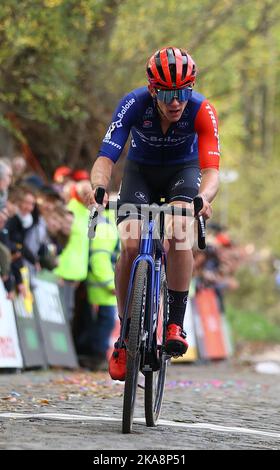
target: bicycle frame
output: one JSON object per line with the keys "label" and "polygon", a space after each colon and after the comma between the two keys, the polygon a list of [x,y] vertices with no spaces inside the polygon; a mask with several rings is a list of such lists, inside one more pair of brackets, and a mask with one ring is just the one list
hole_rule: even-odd
{"label": "bicycle frame", "polygon": [[[150,212],[146,213],[141,230],[140,245],[139,253],[133,263],[131,271],[126,299],[125,310],[121,328],[120,339],[120,344],[124,344],[126,333],[129,307],[136,268],[139,262],[143,260],[147,262],[149,267],[148,276],[149,274],[148,292],[150,296],[148,303],[149,308],[148,311],[153,313],[146,318],[148,326],[148,352],[151,352],[153,334],[154,314],[158,312],[160,292],[161,267],[163,262],[166,269],[166,256],[163,244],[164,222],[164,214],[169,213],[173,215],[193,215],[189,209],[183,208],[178,208],[171,205],[163,209],[159,208],[160,219],[159,223],[160,229],[160,241],[154,238],[156,222]],[[203,201],[200,196],[196,196],[193,200],[194,208],[194,215],[198,221],[198,245],[200,249],[205,249],[205,225],[203,217],[198,215],[203,206]],[[95,234],[96,222],[99,211],[94,207],[89,217],[88,234],[89,238],[93,238]],[[102,205],[105,190],[102,186],[96,189],[96,202],[100,205]],[[118,209],[118,203],[112,202],[109,207]],[[153,207],[145,204],[137,206],[146,208]]]}
{"label": "bicycle frame", "polygon": [[124,314],[121,328],[120,339],[121,344],[124,342],[128,317],[129,307],[136,268],[140,261],[146,261],[149,267],[148,276],[149,276],[148,287],[147,291],[149,296],[148,303],[148,307],[145,312],[150,313],[145,318],[148,334],[147,353],[151,352],[152,348],[153,334],[153,327],[157,318],[154,316],[157,315],[160,298],[160,290],[161,268],[163,262],[166,267],[166,255],[162,243],[156,243],[154,237],[156,225],[156,221],[149,216],[144,218],[143,225],[141,231],[139,253],[133,263],[130,276]]}

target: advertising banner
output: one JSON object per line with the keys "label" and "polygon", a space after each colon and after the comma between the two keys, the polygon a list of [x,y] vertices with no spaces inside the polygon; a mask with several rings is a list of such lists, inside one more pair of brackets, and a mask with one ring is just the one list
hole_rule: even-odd
{"label": "advertising banner", "polygon": [[192,311],[194,326],[196,338],[197,348],[199,358],[203,360],[208,358],[204,342],[204,332],[201,320],[197,307],[197,305],[194,297],[191,301],[192,307]]}
{"label": "advertising banner", "polygon": [[203,343],[204,357],[208,359],[222,359],[227,357],[227,349],[225,341],[223,325],[221,314],[218,303],[215,291],[209,287],[198,291],[195,297],[195,302],[200,322],[200,326],[203,332]]}
{"label": "advertising banner", "polygon": [[28,269],[25,266],[21,271],[26,291],[26,296],[18,295],[13,301],[14,309],[16,316],[16,320],[20,344],[23,357],[24,365],[26,368],[46,366],[46,364],[43,344],[41,335],[39,330],[39,326],[35,316],[33,302],[33,296],[30,290]]}
{"label": "advertising banner", "polygon": [[7,299],[7,295],[2,282],[0,278],[0,368],[23,368],[23,361],[19,345],[19,341],[15,319],[14,314],[13,305],[11,301]]}
{"label": "advertising banner", "polygon": [[43,339],[47,363],[49,365],[73,368],[77,368],[78,364],[69,324],[66,322],[57,284],[41,279],[36,278],[34,281],[33,291],[34,299],[34,307],[39,324]]}

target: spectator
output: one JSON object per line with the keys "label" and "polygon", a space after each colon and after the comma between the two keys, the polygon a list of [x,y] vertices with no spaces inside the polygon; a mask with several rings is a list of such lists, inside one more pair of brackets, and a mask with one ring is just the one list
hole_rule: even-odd
{"label": "spectator", "polygon": [[217,224],[211,223],[210,230],[207,239],[207,247],[205,251],[196,251],[195,255],[194,274],[195,272],[197,290],[204,287],[210,287],[215,290],[220,304],[221,312],[224,312],[224,292],[227,290],[234,290],[238,287],[238,283],[235,278],[234,275],[237,268],[236,259],[236,254],[234,246],[231,241],[229,236],[225,230]]}
{"label": "spectator", "polygon": [[10,218],[17,214],[18,210],[17,201],[18,203],[19,195],[19,187],[17,186],[11,186],[9,187],[8,198],[6,203],[6,207],[8,212],[8,217]]}
{"label": "spectator", "polygon": [[24,184],[29,185],[27,186],[31,187],[36,191],[40,190],[44,185],[44,181],[43,180],[39,175],[30,173],[32,174],[30,174],[26,175],[22,180],[21,182]]}
{"label": "spectator", "polygon": [[17,155],[12,159],[11,163],[13,174],[13,184],[20,182],[22,180],[27,168],[27,166],[25,158],[21,155]]}
{"label": "spectator", "polygon": [[5,162],[1,160],[0,161],[0,210],[5,207],[6,207],[6,203],[8,198],[8,189],[11,183],[12,177],[12,171],[10,166]]}
{"label": "spectator", "polygon": [[[86,325],[85,319],[81,318],[81,323],[84,324],[84,330],[76,340],[77,350],[88,355],[80,358],[80,364],[94,370],[108,370],[107,354],[110,344],[110,337],[115,325],[116,315],[116,298],[114,278],[115,263],[119,249],[119,238],[117,229],[114,218],[114,211],[105,210],[99,219],[96,231],[95,238],[90,241],[89,270],[86,283],[87,287],[87,299],[90,306],[90,317],[92,321],[88,321]],[[87,311],[82,312],[85,315]]]}
{"label": "spectator", "polygon": [[90,187],[89,181],[81,181],[72,188],[71,198],[67,206],[68,210],[74,214],[74,220],[71,229],[69,240],[59,257],[58,266],[54,271],[59,278],[59,282],[61,286],[67,318],[71,323],[74,315],[75,291],[80,282],[86,279],[88,268],[89,242],[87,232],[89,212],[86,206],[85,199],[85,195]]}
{"label": "spectator", "polygon": [[18,209],[17,213],[9,219],[6,225],[11,245],[11,248],[13,256],[13,265],[16,279],[16,283],[19,287],[20,291],[24,295],[25,291],[22,287],[22,278],[20,272],[23,262],[26,261],[32,265],[34,270],[40,269],[40,267],[37,253],[30,249],[26,242],[26,237],[29,230],[34,226],[35,222],[33,213],[36,201],[35,195],[32,189],[27,186],[20,186],[18,189],[18,199],[17,203]]}
{"label": "spectator", "polygon": [[[57,222],[56,211],[56,206],[54,205],[52,212],[46,212],[44,216],[41,210],[43,206],[36,206],[33,212],[34,223],[31,228],[27,232],[25,238],[25,244],[33,254],[37,258],[41,268],[49,270],[53,270],[57,265],[58,261],[57,255],[62,251],[58,247],[57,234],[61,227],[60,219]],[[39,266],[34,266],[28,262],[27,263],[31,276],[31,281],[37,270],[38,270]],[[53,226],[56,229],[52,232]]]}
{"label": "spectator", "polygon": [[[74,219],[74,214],[65,207],[59,204],[50,213],[45,215],[45,217],[47,228],[47,232],[49,240],[47,245],[44,251],[44,266],[48,269],[54,269],[58,264],[58,255],[60,255],[68,243]],[[47,267],[46,262],[49,266]]]}
{"label": "spectator", "polygon": [[59,193],[54,189],[50,186],[44,185],[40,188],[39,188],[36,201],[40,211],[43,217],[47,217],[54,212],[55,208],[59,205],[65,204]]}
{"label": "spectator", "polygon": [[[11,260],[10,271],[8,275],[4,274],[3,281],[9,298],[13,298],[15,289],[20,294],[24,296],[26,295],[26,290],[23,281],[21,273],[22,268],[24,267],[22,253],[18,249],[16,244],[11,241],[9,237],[9,231],[5,226],[0,232],[0,239],[4,246],[6,246],[8,250],[11,255]],[[6,268],[8,269],[9,260],[6,260]]]}
{"label": "spectator", "polygon": [[65,203],[68,203],[71,197],[71,190],[74,183],[74,181],[72,177],[72,170],[70,167],[66,166],[61,166],[56,169],[53,176],[53,185],[54,189],[56,189],[63,199]]}
{"label": "spectator", "polygon": [[7,242],[7,230],[4,228],[8,218],[8,214],[6,209],[0,210],[0,275],[2,279],[5,288],[8,294],[8,298],[12,298],[11,294],[13,289],[13,285],[11,275],[11,254],[9,245]]}
{"label": "spectator", "polygon": [[57,232],[54,237],[56,241],[59,253],[64,249],[68,242],[71,232],[72,227],[74,220],[74,213],[63,206],[60,205],[55,208],[54,214],[57,218],[59,222],[59,228]]}

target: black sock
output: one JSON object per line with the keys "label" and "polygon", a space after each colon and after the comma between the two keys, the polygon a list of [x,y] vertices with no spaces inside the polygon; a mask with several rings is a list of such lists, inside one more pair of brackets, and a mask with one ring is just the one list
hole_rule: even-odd
{"label": "black sock", "polygon": [[173,323],[179,326],[183,329],[184,318],[188,296],[188,291],[174,291],[168,288],[169,316],[168,325],[172,323]]}

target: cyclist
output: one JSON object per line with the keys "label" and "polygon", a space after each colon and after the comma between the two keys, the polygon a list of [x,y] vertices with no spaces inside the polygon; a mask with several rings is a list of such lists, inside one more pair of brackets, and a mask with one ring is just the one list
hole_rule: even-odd
{"label": "cyclist", "polygon": [[[113,167],[118,159],[131,131],[131,141],[119,196],[120,203],[147,203],[158,202],[159,196],[164,196],[167,203],[185,207],[189,207],[194,197],[199,193],[203,200],[203,207],[199,213],[207,219],[212,213],[211,203],[217,193],[219,184],[219,152],[218,121],[215,109],[205,97],[193,90],[197,74],[195,62],[186,50],[175,47],[167,47],[155,52],[148,61],[146,70],[149,85],[134,90],[122,98],[116,109],[91,172],[92,190],[88,195],[88,205],[96,205],[95,192],[97,187],[108,188]],[[167,328],[166,347],[168,353],[175,355],[185,354],[188,347],[183,325],[189,286],[192,274],[193,260],[191,245],[186,235],[184,242],[183,249],[177,250],[176,221],[179,217],[173,217],[173,235],[169,241],[167,269],[167,277],[169,289],[169,319]],[[140,224],[138,215],[128,218],[119,216],[117,221],[121,240],[121,254],[116,267],[116,284],[120,321],[124,307],[131,266],[138,252],[139,241],[138,237]],[[113,379],[124,380],[126,372],[126,349],[124,345],[117,342],[109,363],[109,373]],[[106,193],[104,204],[109,200]]]}

